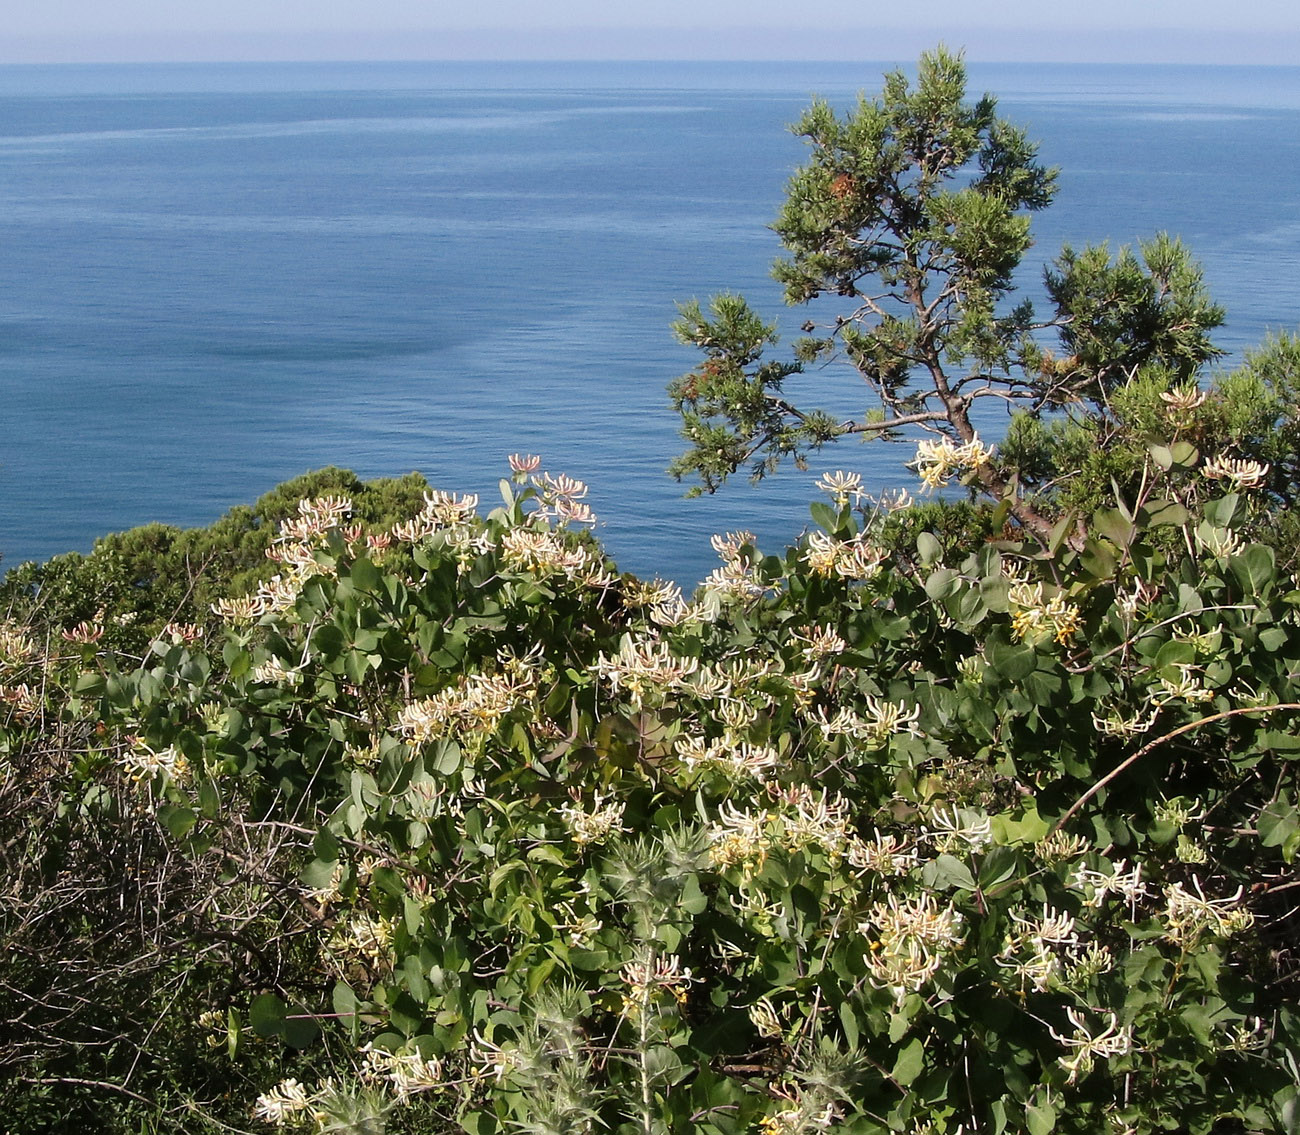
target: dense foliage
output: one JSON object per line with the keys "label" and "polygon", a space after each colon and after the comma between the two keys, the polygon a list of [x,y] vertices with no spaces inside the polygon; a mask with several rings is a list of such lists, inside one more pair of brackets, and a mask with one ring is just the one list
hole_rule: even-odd
{"label": "dense foliage", "polygon": [[82,623],[99,627],[104,646],[139,654],[167,625],[211,622],[211,604],[217,599],[267,581],[277,568],[266,556],[282,521],[294,514],[301,499],[343,492],[352,500],[356,521],[384,526],[418,509],[427,482],[419,475],[363,482],[348,470],[329,467],[289,480],[259,498],[252,506],[238,505],[209,527],[185,529],[154,523],[101,537],[90,554],[66,553],[42,563],[29,562],[12,567],[0,581],[0,611],[34,631],[54,634]]}
{"label": "dense foliage", "polygon": [[[618,576],[585,531],[581,484],[556,476],[503,482],[504,505],[481,519],[472,500],[439,493],[385,542],[346,529],[348,502],[335,496],[306,502],[274,546],[287,572],[258,592],[218,603],[227,627],[218,637],[160,640],[145,666],[126,672],[91,645],[60,666],[7,631],[8,761],[49,731],[40,714],[103,723],[78,743],[82,791],[124,777],[193,865],[221,864],[201,918],[248,938],[238,981],[205,989],[216,1055],[268,1078],[243,1104],[264,1120],[328,1130],[380,1130],[420,1114],[419,1130],[815,1131],[1285,1130],[1294,1104],[1288,893],[1300,831],[1292,759],[1300,600],[1267,546],[1240,538],[1241,494],[1195,502],[1152,462],[1153,493],[1126,512],[1101,513],[1085,546],[1046,557],[1004,541],[950,564],[931,535],[891,555],[876,541],[891,517],[856,503],[856,478],[831,474],[815,531],[781,557],[762,557],[744,533],[717,539],[723,564],[689,604],[671,586]],[[44,668],[45,691],[16,696],[8,667]],[[287,960],[253,965],[263,940]]]}

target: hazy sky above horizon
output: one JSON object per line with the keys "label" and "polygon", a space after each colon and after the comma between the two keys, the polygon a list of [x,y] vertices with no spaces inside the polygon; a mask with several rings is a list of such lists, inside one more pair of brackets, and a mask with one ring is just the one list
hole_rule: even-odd
{"label": "hazy sky above horizon", "polygon": [[985,0],[975,16],[968,0],[803,0],[796,11],[792,0],[656,0],[636,6],[608,0],[476,0],[471,5],[440,0],[226,0],[201,6],[158,0],[42,0],[40,4],[12,5],[0,34],[0,63],[110,61],[397,59],[866,59],[907,58],[938,41],[965,47],[971,60],[1275,63],[1300,63],[1300,6],[1293,0],[1241,0],[1230,7],[1219,0],[1090,0],[1089,4],[1051,6],[1040,0]]}

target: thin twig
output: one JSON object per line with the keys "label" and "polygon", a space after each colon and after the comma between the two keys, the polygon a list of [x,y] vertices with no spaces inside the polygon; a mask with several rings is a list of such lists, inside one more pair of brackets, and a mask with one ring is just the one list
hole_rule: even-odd
{"label": "thin twig", "polygon": [[1214,714],[1183,725],[1149,742],[1088,789],[1049,829],[1048,835],[1055,833],[1089,800],[1108,784],[1156,747],[1202,726],[1239,715],[1273,712],[1279,710],[1300,710],[1300,703],[1278,703],[1273,705],[1254,707],[1240,707]]}

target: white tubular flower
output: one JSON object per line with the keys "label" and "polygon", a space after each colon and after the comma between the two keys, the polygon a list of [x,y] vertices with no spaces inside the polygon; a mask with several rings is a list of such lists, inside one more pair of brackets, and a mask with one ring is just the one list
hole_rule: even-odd
{"label": "white tubular flower", "polygon": [[1221,528],[1202,523],[1195,530],[1196,544],[1204,551],[1216,558],[1225,558],[1238,553],[1243,546],[1241,538],[1230,529]]}
{"label": "white tubular flower", "polygon": [[609,684],[611,692],[615,694],[625,690],[633,705],[640,708],[648,697],[682,688],[685,682],[698,668],[698,659],[674,656],[668,643],[634,639],[626,635],[618,653],[612,656],[601,653],[594,667],[599,676]]}
{"label": "white tubular flower", "polygon": [[963,809],[954,805],[950,812],[940,808],[934,809],[929,818],[933,828],[930,834],[943,849],[950,850],[959,845],[963,845],[974,853],[979,851],[992,842],[991,821],[987,814],[975,809]]}
{"label": "white tubular flower", "polygon": [[512,473],[521,478],[535,472],[540,468],[542,459],[540,455],[524,454],[516,454],[509,455],[508,462]]}
{"label": "white tubular flower", "polygon": [[1215,900],[1206,898],[1198,878],[1193,875],[1192,884],[1195,892],[1189,891],[1180,883],[1174,883],[1165,887],[1166,906],[1165,910],[1166,936],[1170,941],[1185,948],[1194,947],[1205,932],[1220,937],[1227,937],[1248,929],[1255,921],[1251,912],[1239,906],[1244,890],[1240,887],[1228,898]]}
{"label": "white tubular flower", "polygon": [[443,1087],[445,1083],[441,1061],[436,1058],[424,1058],[418,1052],[392,1053],[368,1044],[361,1051],[366,1058],[361,1072],[362,1078],[370,1081],[388,1080],[400,1102],[415,1094]]}
{"label": "white tubular flower", "polygon": [[757,541],[754,534],[746,529],[732,532],[711,535],[710,545],[724,563],[729,563],[740,558],[743,549],[747,546],[753,547]]}
{"label": "white tubular flower", "polygon": [[163,773],[173,784],[182,785],[188,783],[192,771],[186,756],[172,745],[157,751],[138,737],[134,742],[131,750],[123,755],[122,762],[126,770],[137,783]]}
{"label": "white tubular flower", "polygon": [[1252,460],[1242,460],[1220,456],[1207,460],[1201,467],[1202,475],[1208,479],[1226,481],[1235,489],[1251,489],[1260,487],[1265,483],[1271,466]]}
{"label": "white tubular flower", "polygon": [[768,999],[764,998],[748,1007],[748,1016],[761,1037],[772,1040],[782,1039],[784,1032],[779,1017],[774,1007]]}
{"label": "white tubular flower", "polygon": [[869,871],[885,876],[901,875],[916,865],[918,858],[915,852],[903,846],[895,835],[883,835],[874,830],[872,839],[866,840],[852,836],[847,845],[846,856],[851,865],[860,871]]}
{"label": "white tubular flower", "polygon": [[1203,391],[1193,382],[1189,382],[1170,391],[1161,393],[1160,397],[1174,414],[1183,414],[1199,408],[1206,400],[1207,394]]}
{"label": "white tubular flower", "polygon": [[852,498],[855,503],[863,497],[862,479],[859,473],[839,470],[826,473],[816,481],[816,486],[833,498],[839,507],[844,507]]}
{"label": "white tubular flower", "polygon": [[283,685],[291,687],[297,686],[301,679],[300,671],[286,666],[279,658],[272,657],[252,669],[251,674],[253,680],[261,684],[276,685]]}
{"label": "white tubular flower", "polygon": [[1159,712],[1158,707],[1144,717],[1140,713],[1126,716],[1116,709],[1103,718],[1095,710],[1092,714],[1092,723],[1099,733],[1109,736],[1128,739],[1148,732],[1154,724]]}
{"label": "white tubular flower", "polygon": [[211,605],[212,612],[224,620],[231,622],[253,622],[267,614],[270,609],[266,601],[259,594],[239,597],[220,599]]}
{"label": "white tubular flower", "polygon": [[925,893],[912,900],[903,900],[891,893],[887,902],[875,904],[866,919],[858,926],[859,932],[873,940],[866,956],[870,980],[877,988],[890,988],[900,1004],[909,993],[917,991],[937,973],[946,954],[959,948],[964,942],[961,915],[951,906],[940,909],[932,895]]}
{"label": "white tubular flower", "polygon": [[740,811],[724,800],[719,810],[719,821],[708,828],[710,862],[715,867],[741,866],[747,873],[762,867],[772,843],[768,830],[773,815],[767,812],[753,813]]}
{"label": "white tubular flower", "polygon": [[1115,892],[1131,905],[1147,897],[1150,888],[1141,879],[1142,864],[1136,864],[1131,871],[1127,869],[1127,860],[1122,860],[1114,866],[1112,875],[1080,867],[1070,879],[1070,886],[1086,894],[1091,890],[1091,897],[1085,899],[1085,905],[1099,909],[1104,903],[1108,893]]}
{"label": "white tubular flower", "polygon": [[817,625],[803,628],[795,635],[796,640],[806,644],[801,651],[802,656],[811,661],[817,661],[844,652],[848,647],[847,642],[830,626]]}
{"label": "white tubular flower", "polygon": [[984,446],[976,435],[968,442],[958,446],[951,439],[944,437],[922,440],[918,445],[916,456],[909,466],[915,469],[927,490],[932,490],[946,486],[954,475],[984,467],[990,462],[994,452],[993,448]]}
{"label": "white tubular flower", "polygon": [[602,843],[613,834],[625,831],[621,824],[626,806],[620,802],[606,802],[604,797],[597,794],[589,811],[576,804],[562,806],[559,810],[561,818],[570,832],[572,839],[580,846],[596,843]]}
{"label": "white tubular flower", "polygon": [[620,977],[629,988],[633,999],[640,1001],[652,996],[659,990],[669,991],[679,1002],[684,1001],[686,989],[694,982],[690,967],[683,967],[677,955],[656,958],[652,965],[641,962],[629,962],[621,968]]}
{"label": "white tubular flower", "polygon": [[311,1099],[305,1087],[298,1080],[290,1078],[283,1081],[269,1092],[258,1096],[254,1109],[254,1118],[279,1126],[294,1122],[301,1113],[311,1109]]}
{"label": "white tubular flower", "polygon": [[1109,1021],[1104,1030],[1094,1035],[1089,1031],[1086,1021],[1074,1009],[1067,1009],[1067,1016],[1076,1031],[1068,1038],[1050,1029],[1052,1037],[1071,1051],[1071,1055],[1060,1057],[1057,1063],[1069,1073],[1068,1084],[1074,1084],[1079,1077],[1087,1074],[1092,1070],[1095,1060],[1123,1056],[1129,1053],[1134,1046],[1131,1026],[1119,1027],[1116,1014],[1108,1013]]}
{"label": "white tubular flower", "polygon": [[1195,674],[1203,668],[1192,664],[1180,663],[1175,665],[1179,676],[1173,679],[1165,677],[1160,678],[1160,692],[1155,695],[1156,708],[1162,707],[1173,701],[1180,700],[1195,705],[1213,700],[1215,693],[1201,684]]}

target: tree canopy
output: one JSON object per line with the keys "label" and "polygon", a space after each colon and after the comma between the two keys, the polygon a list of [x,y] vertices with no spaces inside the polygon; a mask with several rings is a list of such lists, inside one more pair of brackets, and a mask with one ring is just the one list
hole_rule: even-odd
{"label": "tree canopy", "polygon": [[[888,75],[882,94],[841,114],[817,100],[792,129],[807,141],[811,157],[792,177],[775,228],[787,252],[772,270],[792,306],[832,296],[846,302],[828,318],[825,303],[816,304],[787,362],[762,359],[777,331],[736,294],[684,305],[674,332],[705,354],[702,363],[669,387],[691,448],[671,466],[676,477],[695,476],[709,492],[744,467],[758,480],[788,456],[800,464],[827,442],[849,436],[899,438],[908,427],[930,437],[918,458],[933,485],[955,474],[992,500],[1005,502],[1019,523],[1042,539],[1051,532],[1054,507],[1037,489],[1050,482],[1057,467],[1040,444],[1035,465],[1006,452],[994,455],[976,428],[985,403],[1002,404],[1013,417],[1037,422],[1065,412],[1102,421],[1113,419],[1113,393],[1142,375],[1158,370],[1166,386],[1194,380],[1203,364],[1219,355],[1210,335],[1223,320],[1185,246],[1163,233],[1133,249],[1065,248],[1045,273],[1046,312],[1016,293],[1015,275],[1031,242],[1030,215],[1052,203],[1058,172],[1042,165],[1026,133],[999,116],[992,96],[969,101],[961,56],[940,49],[922,56],[915,85],[899,71]],[[876,398],[876,406],[860,420],[838,420],[823,410],[792,404],[782,388],[786,379],[810,365],[834,359],[851,363]]]}

